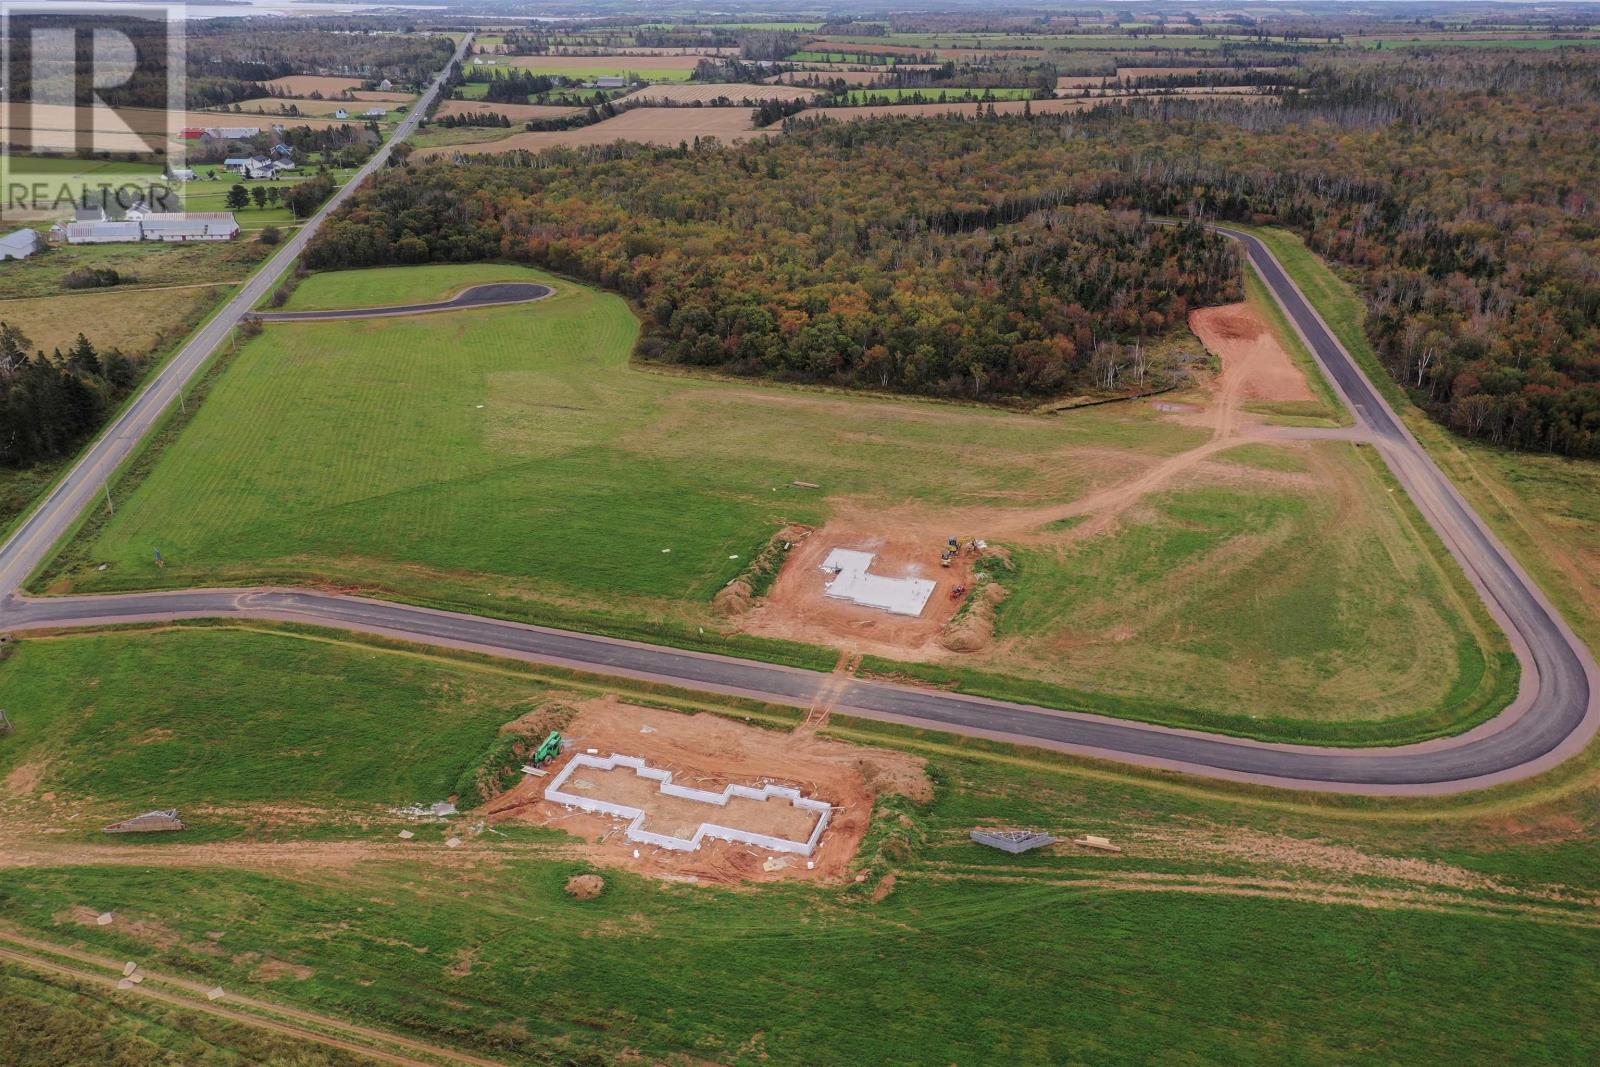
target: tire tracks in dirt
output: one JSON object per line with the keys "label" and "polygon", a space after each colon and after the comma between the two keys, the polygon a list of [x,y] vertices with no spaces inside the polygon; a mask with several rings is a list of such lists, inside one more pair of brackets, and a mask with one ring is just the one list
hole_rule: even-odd
{"label": "tire tracks in dirt", "polygon": [[210,987],[191,980],[140,968],[146,980],[126,989],[119,989],[123,962],[17,933],[0,927],[0,958],[28,968],[156,1000],[170,1005],[301,1040],[310,1041],[402,1067],[438,1067],[442,1064],[464,1064],[470,1067],[504,1067],[504,1063],[315,1012],[225,992],[226,1005],[208,999]]}

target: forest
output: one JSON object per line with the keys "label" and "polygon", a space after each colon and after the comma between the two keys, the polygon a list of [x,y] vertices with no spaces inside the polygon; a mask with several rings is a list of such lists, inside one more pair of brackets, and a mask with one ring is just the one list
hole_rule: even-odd
{"label": "forest", "polygon": [[82,333],[67,353],[29,355],[30,340],[14,327],[0,321],[0,467],[18,468],[70,454],[99,428],[105,416],[136,384],[140,371],[136,362],[114,350],[102,356]]}
{"label": "forest", "polygon": [[791,378],[990,400],[1051,395],[1099,383],[1091,358],[1101,343],[1135,344],[1178,328],[1190,307],[1237,297],[1239,268],[1232,249],[1194,227],[1162,230],[1145,225],[1140,213],[1287,225],[1350,274],[1369,301],[1368,333],[1389,370],[1431,414],[1459,432],[1515,448],[1600,456],[1600,273],[1593,131],[1600,126],[1600,61],[1589,55],[1368,55],[1312,63],[1282,107],[1168,98],[1056,116],[878,120],[825,126],[802,115],[785,120],[785,135],[736,146],[626,147],[412,164],[361,190],[307,251],[312,268],[505,257],[568,273],[623,291],[646,315],[640,357]]}
{"label": "forest", "polygon": [[533,166],[502,162],[457,166],[441,161],[388,172],[360,191],[307,249],[311,269],[506,257],[587,279],[625,293],[646,315],[640,357],[758,375],[987,400],[1055,395],[1106,377],[1094,360],[1097,346],[1153,340],[1182,325],[1190,308],[1239,296],[1238,264],[1231,244],[1194,226],[1164,229],[1143,225],[1137,214],[1086,204],[1047,206],[1000,226],[972,230],[960,224],[959,209],[980,201],[998,178],[995,164],[959,125],[908,123],[853,139],[836,130],[772,143],[763,151],[627,148],[594,158],[568,154]]}

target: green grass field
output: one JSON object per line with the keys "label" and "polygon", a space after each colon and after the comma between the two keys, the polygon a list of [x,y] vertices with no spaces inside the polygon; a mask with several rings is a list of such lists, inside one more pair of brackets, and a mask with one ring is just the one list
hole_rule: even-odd
{"label": "green grass field", "polygon": [[1461,438],[1440,427],[1415,406],[1379,361],[1363,331],[1364,305],[1352,285],[1311,253],[1297,235],[1280,229],[1254,228],[1366,373],[1495,532],[1513,550],[1580,635],[1594,648],[1600,648],[1600,479],[1600,463],[1502,450]]}
{"label": "green grass field", "polygon": [[[500,680],[490,673],[451,671],[420,661],[335,646],[321,648],[295,637],[196,629],[160,634],[111,635],[25,643],[0,673],[0,703],[27,726],[0,749],[0,780],[26,769],[39,775],[40,788],[114,818],[117,810],[269,803],[343,804],[372,807],[438,800],[454,792],[457,777],[489,746],[499,726],[529,709],[541,697],[539,688]],[[208,664],[201,701],[173,682],[202,660]]]}
{"label": "green grass field", "polygon": [[1360,42],[1361,46],[1373,48],[1422,48],[1426,47],[1537,50],[1546,50],[1568,48],[1591,48],[1600,47],[1600,38],[1504,38],[1496,39],[1472,37],[1453,37],[1447,34],[1423,36],[1412,39],[1385,39],[1381,41]]}
{"label": "green grass field", "polygon": [[[8,928],[199,981],[474,1050],[509,1063],[608,1062],[626,1056],[739,1064],[1171,1062],[1293,1064],[1590,1063],[1600,1051],[1587,1007],[1600,992],[1600,937],[1591,918],[1600,871],[1590,840],[1600,829],[1600,793],[1589,758],[1580,785],[1459,801],[1316,800],[1096,767],[1048,754],[834,719],[838,736],[923,753],[936,789],[931,803],[881,802],[858,862],[866,884],[776,884],[739,891],[649,880],[610,866],[601,898],[581,903],[561,891],[570,875],[596,869],[566,852],[560,832],[502,823],[503,834],[471,838],[471,818],[415,826],[414,857],[395,855],[397,819],[383,811],[464,771],[500,723],[551,697],[551,684],[520,667],[438,657],[306,631],[182,627],[24,641],[0,667],[0,696],[17,728],[0,742],[0,847],[29,856],[29,866],[0,866],[0,907]],[[11,1018],[38,1020],[23,1047],[33,1056],[40,1026],[74,1039],[111,1032],[172,1049],[187,1047],[147,1000],[73,997],[58,981],[13,966],[0,970],[0,1000]],[[1111,837],[1127,849],[1117,856],[1060,846],[1014,858],[969,843],[967,830],[997,821]],[[97,835],[102,818],[156,804],[179,804],[192,829],[133,841]],[[207,1025],[211,1048],[261,1057],[258,1034]],[[471,840],[453,853],[440,840],[451,831]],[[76,916],[114,911],[106,928]]]}
{"label": "green grass field", "polygon": [[[1100,407],[1055,417],[683,377],[629,367],[636,320],[619,299],[559,280],[557,296],[533,306],[396,320],[271,326],[243,350],[136,486],[119,488],[116,515],[96,518],[45,584],[82,591],[330,579],[425,603],[827,667],[835,652],[731,633],[708,600],[783,522],[823,523],[842,502],[858,513],[892,507],[928,522],[953,512],[978,535],[1016,508],[1072,501],[1207,437],[1144,406]],[[1024,561],[1016,599],[1002,609],[998,646],[935,672],[978,690],[1065,706],[1251,734],[1339,741],[1401,740],[1474,722],[1498,708],[1515,682],[1498,635],[1439,547],[1354,448],[1328,443],[1301,448],[1315,474],[1205,464],[1102,537],[1074,545],[1052,526],[1014,546]],[[512,266],[485,264],[316,275],[298,288],[289,308],[368,306],[441,296],[474,282],[544,276]],[[1281,558],[1320,560],[1319,566],[1279,567]],[[822,493],[793,489],[795,479],[823,484]]]}

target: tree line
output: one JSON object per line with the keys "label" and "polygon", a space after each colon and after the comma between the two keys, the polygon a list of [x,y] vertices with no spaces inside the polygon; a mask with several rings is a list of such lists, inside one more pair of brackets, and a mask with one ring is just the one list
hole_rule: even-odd
{"label": "tree line", "polygon": [[1040,211],[1003,226],[974,232],[931,224],[941,209],[973,201],[1003,178],[1000,158],[977,160],[952,141],[956,126],[908,124],[846,152],[834,130],[740,150],[630,147],[603,154],[414,165],[380,175],[357,193],[306,250],[312,269],[507,258],[575,275],[623,292],[645,311],[639,357],[754,375],[986,400],[1044,396],[1092,386],[1101,371],[1090,368],[1098,345],[1157,338],[1182,326],[1191,307],[1239,297],[1239,266],[1232,244],[1197,227],[1150,228],[1136,214],[1085,203]]}
{"label": "tree line", "polygon": [[134,388],[139,378],[139,364],[114,348],[103,357],[81,332],[67,353],[57,350],[49,357],[41,350],[30,356],[31,341],[17,328],[0,321],[0,467],[18,468],[70,455],[99,428],[108,413]]}
{"label": "tree line", "polygon": [[976,398],[1041,395],[1090,383],[1089,357],[1102,341],[1129,343],[1179,327],[1188,308],[1237,294],[1236,256],[1192,227],[1157,232],[1139,222],[1139,213],[1287,226],[1344,271],[1366,300],[1365,330],[1384,366],[1430,414],[1458,432],[1516,448],[1600,457],[1600,182],[1593,130],[1600,129],[1600,56],[1577,53],[1358,55],[1311,61],[1283,105],[1162,98],[1065,115],[893,118],[831,125],[790,118],[786,135],[725,148],[614,146],[413,166],[364,188],[307,253],[315,268],[505,257],[559,270],[623,291],[647,313],[639,355],[746,372]]}

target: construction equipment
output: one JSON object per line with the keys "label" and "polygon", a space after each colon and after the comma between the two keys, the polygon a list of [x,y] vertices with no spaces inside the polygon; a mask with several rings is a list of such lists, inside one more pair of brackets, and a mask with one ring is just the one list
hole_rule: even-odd
{"label": "construction equipment", "polygon": [[532,762],[536,767],[550,761],[559,756],[562,748],[562,737],[559,731],[552,731],[536,750]]}

